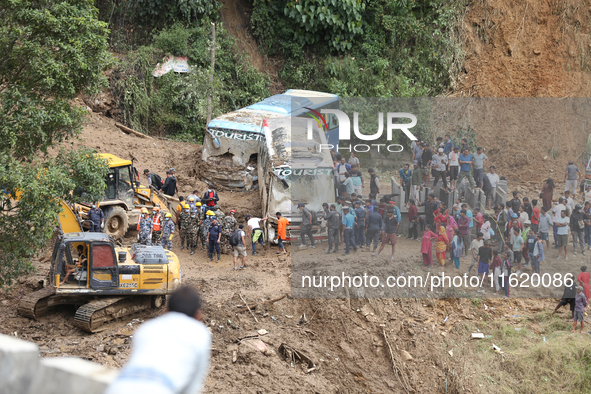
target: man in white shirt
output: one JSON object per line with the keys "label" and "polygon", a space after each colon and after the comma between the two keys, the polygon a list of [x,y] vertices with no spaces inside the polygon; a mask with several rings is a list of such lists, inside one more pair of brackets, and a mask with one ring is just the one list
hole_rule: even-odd
{"label": "man in white shirt", "polygon": [[566,210],[566,206],[564,204],[564,198],[560,196],[558,203],[553,209],[553,215],[554,213],[553,222],[554,222],[553,226],[554,244],[554,248],[558,248],[557,240],[557,236],[558,228],[557,223],[561,217],[561,211]]}
{"label": "man in white shirt", "polygon": [[169,297],[169,304],[164,314],[143,324],[133,335],[131,356],[119,375],[107,389],[105,394],[127,394],[131,393],[154,394],[196,394],[202,391],[210,360],[211,334],[203,322],[202,302],[194,288],[185,286],[178,289]]}
{"label": "man in white shirt", "polygon": [[248,228],[247,233],[248,237],[252,242],[253,255],[257,256],[256,247],[256,242],[260,243],[266,251],[266,245],[264,241],[264,233],[261,227],[260,222],[269,219],[269,215],[262,219],[260,218],[254,218],[249,214],[244,218],[247,220],[247,224]]}
{"label": "man in white shirt", "polygon": [[575,204],[573,199],[569,190],[567,190],[566,192],[565,190],[564,203],[567,208],[568,208],[569,214],[573,212]]}
{"label": "man in white shirt", "polygon": [[449,159],[448,162],[448,170],[450,174],[450,183],[452,189],[457,190],[456,185],[458,177],[459,171],[459,146],[454,146],[453,150],[448,154]]}
{"label": "man in white shirt", "polygon": [[490,172],[486,174],[489,179],[491,184],[493,188],[496,188],[498,183],[500,180],[499,176],[496,172],[496,168],[494,165],[490,167]]}

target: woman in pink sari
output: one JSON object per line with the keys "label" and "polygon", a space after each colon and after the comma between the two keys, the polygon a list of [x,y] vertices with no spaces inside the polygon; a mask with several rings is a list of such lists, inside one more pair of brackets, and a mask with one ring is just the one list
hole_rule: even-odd
{"label": "woman in pink sari", "polygon": [[587,273],[587,267],[585,266],[580,267],[581,272],[577,278],[579,285],[583,287],[584,293],[589,303],[589,299],[591,296],[590,275],[588,271]]}
{"label": "woman in pink sari", "polygon": [[428,267],[432,267],[432,249],[433,251],[432,242],[433,239],[437,239],[437,235],[431,230],[431,226],[427,225],[423,234],[422,239],[421,251],[423,258],[424,266]]}

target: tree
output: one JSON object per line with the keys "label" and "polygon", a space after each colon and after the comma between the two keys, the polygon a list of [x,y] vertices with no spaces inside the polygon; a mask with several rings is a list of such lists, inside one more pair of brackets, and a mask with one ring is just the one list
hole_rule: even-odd
{"label": "tree", "polygon": [[0,189],[0,237],[2,244],[0,251],[0,288],[9,285],[19,276],[32,271],[31,258],[43,248],[54,231],[59,211],[59,199],[68,197],[72,202],[78,199],[69,192],[81,187],[87,192],[86,199],[97,200],[104,192],[108,164],[96,157],[90,149],[62,150],[56,155],[48,154],[49,148],[72,139],[80,132],[85,111],[68,103],[82,92],[90,94],[99,91],[106,81],[101,73],[111,62],[107,49],[107,25],[97,20],[97,11],[90,0],[0,0]]}

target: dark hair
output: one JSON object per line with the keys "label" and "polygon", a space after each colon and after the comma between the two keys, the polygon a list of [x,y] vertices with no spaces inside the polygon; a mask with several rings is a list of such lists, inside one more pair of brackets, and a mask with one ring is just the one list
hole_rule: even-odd
{"label": "dark hair", "polygon": [[451,138],[449,134],[446,134],[445,137],[450,138]]}
{"label": "dark hair", "polygon": [[464,210],[467,208],[467,204],[466,203],[462,203],[461,206]]}
{"label": "dark hair", "polygon": [[243,229],[244,227],[243,223],[242,225],[241,223],[238,227],[240,228],[238,229]]}
{"label": "dark hair", "polygon": [[513,191],[512,194],[514,196],[518,195],[518,191]]}
{"label": "dark hair", "polygon": [[481,147],[477,147],[477,150],[483,150],[483,148]]}
{"label": "dark hair", "polygon": [[503,243],[506,244],[504,245],[508,247],[511,248],[511,244],[508,242]]}
{"label": "dark hair", "polygon": [[198,190],[195,190],[194,189],[193,194],[197,194],[198,192]]}
{"label": "dark hair", "polygon": [[464,209],[463,209],[459,212],[462,214],[467,214],[467,211]]}
{"label": "dark hair", "polygon": [[548,211],[546,207],[542,206],[541,210],[542,208],[542,211],[547,212]]}
{"label": "dark hair", "polygon": [[532,206],[536,206],[538,202],[538,201],[537,199],[533,199],[531,203],[532,203]]}
{"label": "dark hair", "polygon": [[527,197],[523,197],[523,201],[529,201],[529,198]]}
{"label": "dark hair", "polygon": [[477,239],[479,237],[483,237],[483,233],[481,232],[477,232]]}
{"label": "dark hair", "polygon": [[276,216],[282,216],[281,212],[276,212]]}
{"label": "dark hair", "polygon": [[563,197],[559,197],[559,198],[558,202],[561,203],[565,200],[564,199]]}
{"label": "dark hair", "polygon": [[184,201],[184,197],[183,196],[179,196],[179,201]]}
{"label": "dark hair", "polygon": [[499,254],[499,251],[496,249],[493,250],[493,255],[495,255],[495,256]]}
{"label": "dark hair", "polygon": [[548,178],[548,181],[547,179],[546,183],[549,187],[550,189],[554,189],[555,187],[554,182],[552,178]]}
{"label": "dark hair", "polygon": [[202,308],[202,300],[196,290],[188,286],[183,286],[173,292],[169,299],[168,306],[169,311],[174,312],[182,313],[190,317],[194,317],[197,312]]}
{"label": "dark hair", "polygon": [[330,207],[328,208],[335,208],[336,210],[336,205],[334,204],[330,204]]}
{"label": "dark hair", "polygon": [[442,141],[443,139],[443,137],[438,137],[437,136],[436,141]]}
{"label": "dark hair", "polygon": [[408,202],[412,205],[416,204],[415,203],[414,199],[409,199]]}
{"label": "dark hair", "polygon": [[586,272],[587,268],[588,267],[584,265],[585,266],[583,266],[579,269],[583,272]]}

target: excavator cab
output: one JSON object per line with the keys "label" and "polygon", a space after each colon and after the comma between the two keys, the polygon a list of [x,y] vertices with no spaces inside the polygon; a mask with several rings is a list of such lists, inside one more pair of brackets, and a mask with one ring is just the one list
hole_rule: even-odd
{"label": "excavator cab", "polygon": [[127,206],[127,210],[131,210],[134,205],[134,197],[133,168],[130,161],[118,159],[109,161],[111,171],[106,178],[106,184],[107,186],[106,193],[102,201],[120,201]]}
{"label": "excavator cab", "polygon": [[[52,284],[61,289],[86,289],[99,290],[116,289],[119,285],[118,265],[114,248],[107,235],[102,233],[69,233],[63,235],[61,242],[54,252],[52,262]],[[67,274],[68,267],[75,269],[69,276],[62,286],[60,283]],[[84,258],[77,252],[81,246]]]}

